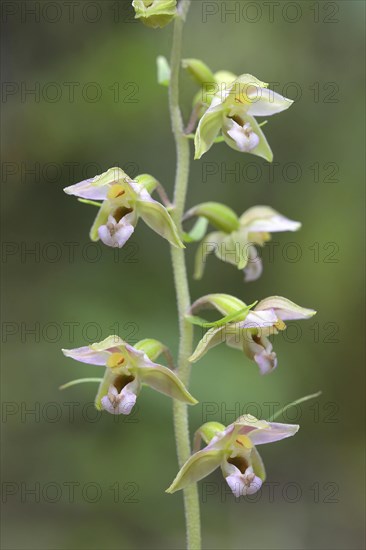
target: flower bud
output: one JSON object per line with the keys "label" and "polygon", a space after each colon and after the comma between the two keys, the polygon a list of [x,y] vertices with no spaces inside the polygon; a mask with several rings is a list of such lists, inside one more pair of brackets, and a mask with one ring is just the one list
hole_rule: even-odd
{"label": "flower bud", "polygon": [[154,28],[162,28],[171,22],[175,16],[177,12],[176,8],[177,2],[176,0],[133,0],[132,4],[136,12],[135,18],[140,19],[146,26]]}

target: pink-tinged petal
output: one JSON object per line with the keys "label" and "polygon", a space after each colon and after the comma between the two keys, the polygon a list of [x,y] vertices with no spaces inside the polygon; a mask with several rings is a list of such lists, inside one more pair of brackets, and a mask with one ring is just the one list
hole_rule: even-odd
{"label": "pink-tinged petal", "polygon": [[119,223],[111,216],[109,216],[107,224],[99,227],[98,232],[99,237],[104,244],[111,247],[118,248],[122,248],[134,232],[134,226],[126,222],[123,217]]}
{"label": "pink-tinged petal", "polygon": [[109,355],[109,353],[105,351],[98,351],[94,350],[89,346],[82,347],[73,349],[62,349],[62,351],[66,357],[72,358],[80,362],[90,364],[96,365],[105,366]]}
{"label": "pink-tinged petal", "polygon": [[109,188],[109,185],[99,186],[95,185],[96,179],[98,176],[95,178],[88,179],[81,182],[68,187],[64,188],[64,192],[67,194],[76,196],[84,199],[95,200],[106,200]]}
{"label": "pink-tinged petal", "polygon": [[250,439],[254,445],[257,445],[275,442],[292,436],[296,434],[299,429],[299,425],[268,422],[268,426],[265,428],[252,431],[249,435]]}
{"label": "pink-tinged petal", "polygon": [[258,303],[254,309],[255,311],[266,310],[274,310],[279,319],[284,321],[289,320],[293,320],[308,319],[315,315],[316,311],[312,309],[303,308],[294,303],[287,299],[279,296],[273,296],[263,300]]}
{"label": "pink-tinged petal", "polygon": [[198,481],[207,476],[219,467],[222,461],[225,451],[205,448],[191,456],[181,469],[173,482],[166,492],[171,493],[183,489],[189,485]]}
{"label": "pink-tinged petal", "polygon": [[[258,366],[262,375],[267,374],[273,371],[278,366],[278,362],[277,357],[275,352],[265,349],[259,353],[254,355],[254,360]],[[272,345],[271,348],[272,350]]]}
{"label": "pink-tinged petal", "polygon": [[266,88],[252,86],[248,88],[247,94],[250,105],[247,111],[248,114],[252,116],[270,116],[288,109],[293,103],[293,101],[267,88]]}
{"label": "pink-tinged petal", "polygon": [[225,478],[230,488],[235,496],[236,497],[251,495],[259,491],[262,485],[262,480],[257,476],[255,474],[252,467],[250,465],[243,474],[238,468],[229,463],[226,469],[226,473],[230,473]]}
{"label": "pink-tinged petal", "polygon": [[248,358],[256,362],[260,370],[261,374],[266,374],[273,371],[277,366],[277,358],[276,354],[273,350],[273,347],[270,341],[263,335],[257,335],[247,334],[247,337],[243,341],[243,349]]}
{"label": "pink-tinged petal", "polygon": [[244,282],[252,282],[258,279],[261,275],[263,271],[263,263],[261,258],[257,252],[256,248],[253,246],[248,247],[248,252],[249,260],[247,266],[243,269],[244,275]]}
{"label": "pink-tinged petal", "polygon": [[137,397],[137,393],[139,389],[137,384],[135,380],[134,380],[123,388],[119,394],[115,386],[111,385],[109,388],[108,393],[101,400],[101,405],[103,409],[112,414],[117,415],[123,414],[125,415],[129,415],[136,402]]}
{"label": "pink-tinged petal", "polygon": [[241,329],[260,328],[268,327],[272,327],[278,320],[276,313],[273,309],[263,310],[260,311],[255,308],[251,310],[244,321],[235,324]]}
{"label": "pink-tinged petal", "polygon": [[64,190],[67,194],[76,196],[81,198],[93,200],[106,200],[110,187],[115,183],[124,181],[128,176],[119,168],[112,168],[102,174],[65,188]]}
{"label": "pink-tinged petal", "polygon": [[268,427],[268,422],[264,420],[260,420],[253,416],[254,415],[246,414],[240,417],[232,424],[235,437],[239,435],[248,435],[251,431],[261,429]]}

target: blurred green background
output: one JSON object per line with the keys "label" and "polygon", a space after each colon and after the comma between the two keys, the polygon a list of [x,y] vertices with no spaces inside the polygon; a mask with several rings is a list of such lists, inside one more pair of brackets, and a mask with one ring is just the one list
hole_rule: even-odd
{"label": "blurred green background", "polygon": [[[88,233],[95,211],[63,193],[62,188],[119,164],[132,176],[145,171],[154,174],[172,194],[175,158],[167,106],[167,90],[156,84],[155,57],[169,54],[172,26],[156,32],[134,22],[130,2],[97,2],[40,2],[2,2],[2,183],[3,233],[2,414],[3,525],[1,546],[5,549],[179,549],[184,547],[183,495],[163,493],[177,471],[170,400],[147,389],[140,395],[136,412],[130,417],[95,416],[91,405],[95,388],[87,384],[60,394],[59,385],[73,378],[99,375],[99,368],[75,363],[63,357],[60,349],[83,345],[116,332],[133,343],[148,336],[163,340],[177,353],[177,321],[168,245],[140,223],[131,243],[118,254],[101,246],[88,245]],[[235,351],[220,345],[193,368],[191,391],[201,402],[189,411],[192,432],[208,419],[231,423],[242,411],[268,418],[270,403],[286,404],[302,396],[322,389],[321,399],[304,405],[282,421],[298,421],[302,428],[296,437],[261,449],[269,480],[258,497],[239,503],[227,492],[219,471],[200,484],[204,549],[363,549],[364,487],[363,261],[363,179],[364,157],[363,112],[364,3],[359,1],[323,2],[204,2],[194,0],[187,24],[183,55],[204,59],[213,69],[254,74],[297,102],[289,111],[270,119],[265,131],[276,161],[272,167],[257,157],[239,154],[220,143],[192,166],[188,206],[207,200],[223,201],[239,213],[256,204],[267,204],[304,225],[300,233],[275,235],[274,259],[264,250],[264,273],[259,281],[245,285],[237,270],[210,256],[203,281],[191,283],[193,299],[207,292],[227,292],[250,302],[274,294],[283,295],[304,306],[319,310],[315,319],[292,326],[274,342],[280,363],[275,374],[261,378],[255,365]],[[182,107],[187,121],[195,85],[186,75],[182,76]],[[196,246],[187,249],[190,274]]]}

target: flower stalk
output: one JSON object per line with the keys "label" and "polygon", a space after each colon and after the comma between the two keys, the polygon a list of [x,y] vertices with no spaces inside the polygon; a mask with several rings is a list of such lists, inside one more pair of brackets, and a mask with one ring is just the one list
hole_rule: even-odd
{"label": "flower stalk", "polygon": [[[179,15],[175,18],[171,59],[171,77],[169,89],[169,102],[171,122],[176,146],[177,162],[174,195],[174,207],[172,215],[179,231],[182,232],[182,222],[188,185],[190,162],[190,145],[184,131],[184,125],[179,102],[179,79],[182,55],[182,44],[184,23],[190,4],[190,0],[182,0],[179,6]],[[177,368],[177,374],[185,385],[189,385],[190,372],[191,368],[189,360],[193,347],[193,326],[185,319],[185,315],[190,306],[190,296],[184,250],[171,247],[171,253],[178,308],[180,340]],[[199,499],[196,484],[192,484],[184,489],[184,499],[187,540],[187,549],[192,550],[199,550],[201,546]],[[174,400],[174,423],[178,460],[180,468],[189,458],[191,453],[187,405]]]}

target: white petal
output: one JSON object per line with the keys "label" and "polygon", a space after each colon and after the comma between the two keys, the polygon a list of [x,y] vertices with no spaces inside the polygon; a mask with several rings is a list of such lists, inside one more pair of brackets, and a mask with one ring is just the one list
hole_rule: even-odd
{"label": "white petal", "polygon": [[251,103],[247,111],[248,114],[252,116],[269,116],[278,113],[287,109],[293,104],[293,101],[267,88],[263,88],[251,86],[248,90],[247,95]]}
{"label": "white petal", "polygon": [[[250,211],[244,213],[240,220],[242,225],[243,225],[247,228],[248,232],[265,232],[269,233],[287,231],[296,231],[301,227],[301,223],[293,220],[291,220],[275,211],[270,208],[264,207],[255,207],[249,210],[258,210],[258,217],[255,218]],[[248,219],[248,223],[244,223],[246,218]]]}
{"label": "white petal", "polygon": [[250,246],[248,250],[248,254],[249,258],[247,266],[243,269],[244,274],[244,278],[245,282],[251,282],[257,280],[261,275],[263,271],[263,263],[261,258],[257,252],[256,248],[254,246]]}
{"label": "white petal", "polygon": [[258,146],[260,139],[258,135],[253,132],[248,122],[243,125],[245,126],[240,126],[238,123],[231,119],[226,119],[232,122],[225,128],[226,132],[234,141],[241,152],[250,152]]}
{"label": "white petal", "polygon": [[100,226],[98,230],[98,234],[103,243],[108,246],[116,248],[122,248],[129,238],[130,238],[134,231],[134,226],[125,222],[124,217],[118,224],[112,216],[110,216],[106,225]]}

